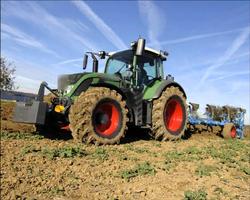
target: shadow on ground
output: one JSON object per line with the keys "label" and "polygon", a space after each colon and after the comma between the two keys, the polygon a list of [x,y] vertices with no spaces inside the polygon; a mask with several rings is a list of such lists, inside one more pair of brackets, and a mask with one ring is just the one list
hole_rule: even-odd
{"label": "shadow on ground", "polygon": [[[125,136],[126,137],[122,139],[120,143],[123,144],[129,143],[141,140],[147,140],[145,141],[152,140],[152,138],[149,133],[150,133],[150,129],[136,128],[132,127],[134,128],[129,128]],[[40,131],[37,131],[36,133],[45,137],[46,138],[53,140],[62,140],[66,141],[68,140],[72,140],[73,138],[70,131],[66,131],[62,130],[58,131],[59,130],[44,130]]]}
{"label": "shadow on ground", "polygon": [[129,143],[137,141],[142,140],[146,141],[154,139],[150,136],[150,129],[142,128],[130,127],[127,132],[125,136],[126,137],[122,139],[120,143],[123,144]]}
{"label": "shadow on ground", "polygon": [[48,139],[55,140],[63,140],[65,141],[73,139],[73,138],[70,131],[58,130],[40,130],[42,131],[38,131],[35,133],[43,136]]}
{"label": "shadow on ground", "polygon": [[[120,144],[123,144],[130,143],[142,140],[145,141],[154,140],[150,134],[150,129],[146,128],[142,128],[130,127],[127,132],[125,136],[126,137],[121,140]],[[45,137],[46,138],[53,140],[62,140],[66,141],[68,140],[72,140],[73,138],[70,131],[60,130],[61,131],[56,130],[58,131],[52,130],[54,131],[49,130],[51,131],[37,132],[37,133]],[[194,133],[188,130],[186,130],[184,136],[181,138],[184,140],[188,140]]]}

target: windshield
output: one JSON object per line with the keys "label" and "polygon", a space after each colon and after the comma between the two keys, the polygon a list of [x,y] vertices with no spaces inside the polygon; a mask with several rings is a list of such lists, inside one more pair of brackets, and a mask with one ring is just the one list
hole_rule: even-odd
{"label": "windshield", "polygon": [[[133,54],[132,50],[126,50],[128,51],[123,51],[115,54],[108,59],[106,66],[105,73],[111,74],[115,74],[121,76],[126,79],[129,76],[131,76],[132,70]],[[138,78],[139,83],[143,83],[145,84],[149,81],[157,77],[157,70],[160,66],[161,60],[151,54],[147,53],[145,53],[145,55],[141,57],[138,57]]]}
{"label": "windshield", "polygon": [[132,65],[133,58],[132,51],[128,50],[130,51],[125,51],[121,53],[118,53],[114,55],[109,58],[106,65],[106,69],[105,72],[109,74],[115,74],[117,72],[123,73],[124,72]]}

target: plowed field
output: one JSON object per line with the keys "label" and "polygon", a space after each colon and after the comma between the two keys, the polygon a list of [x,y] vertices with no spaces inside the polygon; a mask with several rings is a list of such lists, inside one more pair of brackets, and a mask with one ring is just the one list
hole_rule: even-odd
{"label": "plowed field", "polygon": [[[172,200],[179,199],[250,199],[250,141],[248,137],[243,140],[225,140],[210,132],[195,133],[188,139],[172,142],[161,142],[152,140],[143,130],[130,130],[124,141],[119,145],[99,146],[79,144],[65,134],[51,139],[35,134],[33,126],[15,123],[11,121],[14,103],[2,102],[1,111],[1,199],[103,199],[168,199]],[[249,127],[245,131],[249,133]]]}

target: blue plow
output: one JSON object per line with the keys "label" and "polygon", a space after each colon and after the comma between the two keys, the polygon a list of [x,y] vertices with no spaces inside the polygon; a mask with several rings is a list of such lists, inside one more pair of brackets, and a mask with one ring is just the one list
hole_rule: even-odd
{"label": "blue plow", "polygon": [[226,106],[218,106],[207,104],[206,106],[206,110],[203,116],[205,117],[200,117],[198,113],[199,105],[200,104],[193,103],[189,103],[188,110],[188,117],[189,125],[194,127],[197,125],[203,125],[207,127],[210,127],[210,129],[215,126],[220,128],[220,132],[222,131],[224,126],[230,123],[234,124],[233,125],[236,130],[236,137],[242,139],[244,136],[243,132],[244,128],[244,116],[246,112],[246,110],[238,107]]}

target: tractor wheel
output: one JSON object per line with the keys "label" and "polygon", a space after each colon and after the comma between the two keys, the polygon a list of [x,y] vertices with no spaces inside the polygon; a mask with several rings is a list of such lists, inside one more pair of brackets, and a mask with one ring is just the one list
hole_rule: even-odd
{"label": "tractor wheel", "polygon": [[235,125],[233,123],[229,123],[224,125],[221,135],[222,133],[223,138],[229,139],[230,138],[236,138],[237,134]]}
{"label": "tractor wheel", "polygon": [[125,132],[127,128],[126,124],[128,120],[127,115],[127,110],[125,106],[125,101],[123,101],[121,95],[115,91],[108,88],[100,87],[96,88],[89,88],[86,92],[82,92],[71,107],[69,115],[70,127],[72,134],[73,138],[78,141],[86,143],[105,144],[112,144],[120,142],[121,138],[125,136]]}
{"label": "tractor wheel", "polygon": [[162,140],[174,140],[178,139],[182,136],[183,136],[186,128],[187,120],[187,107],[186,100],[183,93],[178,87],[177,87],[172,86],[163,91],[161,97],[153,102],[152,119],[152,134],[155,139]]}

